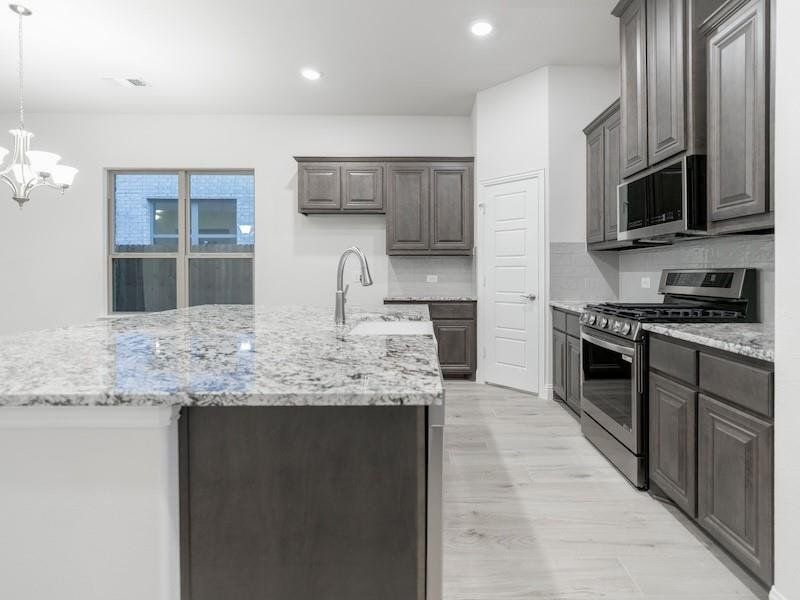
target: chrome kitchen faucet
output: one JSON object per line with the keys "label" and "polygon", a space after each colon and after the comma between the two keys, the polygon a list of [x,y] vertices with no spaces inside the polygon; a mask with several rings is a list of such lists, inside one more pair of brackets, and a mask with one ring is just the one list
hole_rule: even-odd
{"label": "chrome kitchen faucet", "polygon": [[336,325],[345,325],[345,307],[347,291],[349,290],[349,284],[345,287],[343,282],[345,264],[349,255],[353,254],[358,257],[361,269],[360,280],[362,286],[371,286],[373,282],[366,257],[362,250],[356,246],[352,246],[343,252],[339,260],[337,274],[336,302],[335,307],[335,321]]}

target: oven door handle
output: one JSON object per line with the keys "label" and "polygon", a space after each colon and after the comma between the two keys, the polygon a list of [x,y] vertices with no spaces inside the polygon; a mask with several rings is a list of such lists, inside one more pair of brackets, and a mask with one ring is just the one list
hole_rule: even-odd
{"label": "oven door handle", "polygon": [[612,351],[617,352],[625,356],[633,358],[635,355],[635,348],[623,346],[612,342],[583,333],[582,332],[581,338],[586,341]]}

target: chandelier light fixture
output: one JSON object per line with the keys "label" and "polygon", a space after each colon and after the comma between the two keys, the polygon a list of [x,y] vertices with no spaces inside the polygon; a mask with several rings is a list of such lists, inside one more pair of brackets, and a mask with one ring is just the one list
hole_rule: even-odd
{"label": "chandelier light fixture", "polygon": [[31,15],[32,11],[21,4],[9,4],[9,8],[18,15],[19,21],[18,37],[19,43],[18,68],[19,81],[18,94],[19,127],[8,131],[14,138],[13,150],[10,161],[7,165],[3,162],[10,151],[0,146],[0,179],[12,188],[13,198],[21,207],[30,199],[31,192],[38,187],[45,186],[63,191],[70,187],[78,170],[76,168],[58,164],[61,157],[54,153],[30,149],[33,134],[25,129],[24,122],[23,79],[23,18]]}

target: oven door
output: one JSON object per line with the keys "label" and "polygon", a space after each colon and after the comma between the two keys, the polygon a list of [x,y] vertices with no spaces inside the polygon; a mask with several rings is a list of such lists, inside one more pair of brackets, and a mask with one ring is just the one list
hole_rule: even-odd
{"label": "oven door", "polygon": [[642,420],[643,416],[643,392],[642,387],[643,365],[641,344],[622,339],[595,333],[584,328],[582,332],[582,410],[591,417],[633,453],[637,455],[643,454]]}

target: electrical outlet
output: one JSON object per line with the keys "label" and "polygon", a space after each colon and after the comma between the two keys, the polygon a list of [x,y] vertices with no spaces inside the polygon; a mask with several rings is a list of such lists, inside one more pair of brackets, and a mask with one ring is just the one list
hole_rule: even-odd
{"label": "electrical outlet", "polygon": [[432,274],[428,274],[426,277],[426,282],[429,283],[437,283],[438,281],[438,275]]}
{"label": "electrical outlet", "polygon": [[641,288],[645,289],[649,289],[651,286],[651,279],[648,277],[642,277],[641,280]]}

